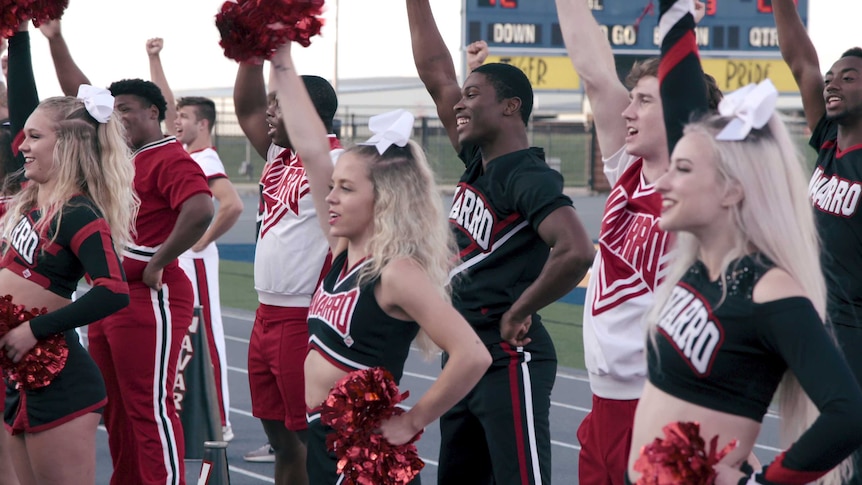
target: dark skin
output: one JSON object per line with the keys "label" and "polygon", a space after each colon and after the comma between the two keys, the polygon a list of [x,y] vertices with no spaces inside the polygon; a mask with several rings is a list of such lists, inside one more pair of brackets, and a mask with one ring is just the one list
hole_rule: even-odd
{"label": "dark skin", "polygon": [[[839,148],[846,148],[862,143],[862,58],[851,56],[838,59],[824,77],[820,71],[820,65],[817,53],[797,10],[796,3],[792,0],[773,0],[773,12],[778,32],[780,49],[783,58],[790,68],[799,88],[808,127],[813,130],[824,114],[838,122],[838,135],[837,140]],[[827,101],[830,97],[836,100],[830,106]]]}
{"label": "dark skin", "polygon": [[[267,95],[264,80],[262,63],[240,63],[234,87],[234,105],[239,124],[247,138],[260,156],[265,159],[271,143],[288,148],[290,144],[274,94]],[[276,484],[304,484],[308,482],[305,466],[307,434],[306,430],[296,431],[288,430],[283,421],[261,419],[262,425],[269,442],[275,453],[275,471],[274,476]]]}
{"label": "dark skin", "polygon": [[[500,156],[529,148],[526,126],[521,117],[521,98],[500,98],[484,73],[471,73],[465,82],[463,88],[459,86],[453,61],[436,25],[428,0],[406,0],[415,63],[420,77],[436,105],[439,118],[445,127],[455,150],[460,153],[462,143],[472,143],[480,146],[485,167]],[[500,325],[502,339],[515,346],[524,346],[531,340],[526,337],[530,327],[532,314],[568,293],[584,277],[593,259],[594,247],[574,208],[570,206],[556,209],[539,224],[538,235],[552,250],[538,278],[522,294],[502,317]]]}

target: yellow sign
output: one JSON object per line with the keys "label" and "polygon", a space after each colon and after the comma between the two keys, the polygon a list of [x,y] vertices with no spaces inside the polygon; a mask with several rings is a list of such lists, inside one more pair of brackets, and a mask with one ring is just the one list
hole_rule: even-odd
{"label": "yellow sign", "polygon": [[783,60],[777,59],[701,59],[702,65],[705,72],[713,76],[722,92],[730,92],[751,83],[757,83],[769,77],[779,92],[798,92],[798,88],[789,67]]}
{"label": "yellow sign", "polygon": [[[770,78],[780,93],[798,93],[798,88],[789,68],[783,60],[777,59],[701,59],[704,71],[715,78],[720,89],[724,92],[732,91],[750,83],[754,83]],[[535,90],[579,90],[581,86],[580,80],[567,56],[489,56],[485,62],[499,62],[511,64],[522,70],[529,78]]]}
{"label": "yellow sign", "polygon": [[511,64],[522,70],[530,80],[534,90],[578,90],[580,86],[580,81],[574,69],[570,60],[567,56],[488,56],[486,63],[497,62]]}

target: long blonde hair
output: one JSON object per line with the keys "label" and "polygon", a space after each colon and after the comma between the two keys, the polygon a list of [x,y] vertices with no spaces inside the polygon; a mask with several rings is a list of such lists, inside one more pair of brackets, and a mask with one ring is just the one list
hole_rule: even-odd
{"label": "long blonde hair", "polygon": [[[763,129],[754,129],[743,141],[716,141],[715,137],[729,120],[720,116],[712,116],[686,126],[684,134],[699,134],[709,141],[720,177],[726,185],[735,184],[742,188],[744,199],[731,209],[731,216],[736,229],[733,249],[723,259],[721,271],[722,281],[731,269],[731,263],[755,249],[793,277],[801,286],[821,318],[825,318],[826,288],[819,257],[820,245],[813,214],[807,192],[807,179],[801,159],[782,121],[774,114]],[[789,370],[785,375],[778,390],[781,419],[781,440],[783,446],[789,446],[813,423],[819,413]],[[675,262],[664,283],[656,293],[656,303],[649,315],[651,340],[654,341],[659,314],[674,287],[698,257],[699,243],[691,234],[680,233],[677,238]],[[820,481],[826,484],[838,484],[852,472],[852,461],[848,458]]]}
{"label": "long blonde hair", "polygon": [[[458,249],[448,224],[446,214],[432,172],[422,148],[412,140],[403,148],[393,145],[381,155],[374,146],[358,145],[346,150],[359,156],[368,163],[369,177],[374,187],[374,225],[373,234],[366,247],[373,261],[363,267],[358,276],[359,285],[376,279],[388,262],[400,258],[411,258],[421,266],[444,299],[450,301],[449,271],[457,264]],[[423,332],[419,337],[419,344],[427,351],[432,350],[432,345]]]}
{"label": "long blonde hair", "polygon": [[[56,183],[48,199],[39,208],[44,215],[37,224],[37,229],[41,232],[53,222],[56,226],[54,237],[58,234],[64,210],[73,196],[80,194],[88,198],[99,210],[110,228],[116,254],[122,254],[122,248],[131,241],[133,224],[140,202],[133,188],[134,172],[131,153],[125,141],[123,126],[114,112],[107,123],[99,123],[89,115],[81,100],[73,97],[53,97],[42,101],[35,110],[47,113],[54,121],[57,139],[53,155],[53,162],[56,167]],[[2,234],[8,234],[23,214],[37,208],[37,198],[40,188],[39,184],[29,182],[10,203],[2,224]]]}

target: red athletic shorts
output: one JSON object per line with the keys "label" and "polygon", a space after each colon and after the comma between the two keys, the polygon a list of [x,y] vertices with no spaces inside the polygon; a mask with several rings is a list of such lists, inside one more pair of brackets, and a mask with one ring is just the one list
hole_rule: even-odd
{"label": "red athletic shorts", "polygon": [[288,430],[297,431],[307,429],[303,367],[308,345],[308,326],[307,321],[308,307],[282,307],[260,304],[256,313],[248,353],[248,371],[253,415],[259,419],[283,421]]}
{"label": "red athletic shorts", "polygon": [[577,436],[582,448],[579,454],[579,484],[584,485],[623,485],[625,482],[629,452],[631,445],[634,415],[638,400],[617,400],[605,399],[594,395],[592,401],[592,410],[583,420],[577,432]]}

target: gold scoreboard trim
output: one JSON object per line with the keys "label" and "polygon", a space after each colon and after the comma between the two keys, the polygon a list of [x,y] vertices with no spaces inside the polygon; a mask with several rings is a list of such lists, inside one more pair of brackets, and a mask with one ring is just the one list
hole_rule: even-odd
{"label": "gold scoreboard trim", "polygon": [[[715,78],[720,89],[724,92],[732,91],[752,82],[759,82],[769,77],[781,93],[797,93],[798,89],[789,67],[780,59],[726,59],[706,58],[701,60],[704,70]],[[568,57],[564,56],[492,56],[487,57],[486,62],[501,62],[511,64],[521,69],[529,78],[535,90],[580,90],[581,82]]]}

